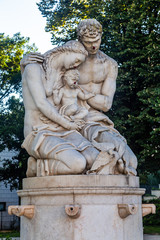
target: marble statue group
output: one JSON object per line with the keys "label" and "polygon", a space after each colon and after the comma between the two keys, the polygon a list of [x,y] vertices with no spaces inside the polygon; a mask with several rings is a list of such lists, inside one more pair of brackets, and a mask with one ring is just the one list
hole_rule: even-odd
{"label": "marble statue group", "polygon": [[113,174],[136,175],[137,162],[137,158],[127,144],[125,139],[114,127],[113,123],[104,112],[106,112],[111,108],[116,88],[116,81],[118,70],[117,62],[99,50],[101,42],[102,31],[102,27],[100,23],[94,19],[88,19],[80,22],[77,28],[77,32],[78,40],[72,40],[43,54],[36,53],[32,53],[24,57],[21,62],[23,96],[25,109],[24,130],[24,141],[22,145],[26,150],[30,156],[28,162],[27,177],[60,175],[73,174]]}

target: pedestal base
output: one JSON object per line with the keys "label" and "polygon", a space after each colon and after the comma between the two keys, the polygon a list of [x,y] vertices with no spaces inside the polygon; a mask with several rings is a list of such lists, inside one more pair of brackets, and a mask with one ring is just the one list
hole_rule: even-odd
{"label": "pedestal base", "polygon": [[[21,240],[143,240],[142,215],[141,197],[144,193],[144,189],[139,189],[139,181],[137,177],[118,175],[71,175],[67,176],[39,177],[24,179],[23,184],[23,190],[17,192],[21,199],[21,205],[35,205],[35,213],[33,218],[29,219],[25,217],[21,217]],[[121,218],[119,211],[119,204],[126,204],[126,206],[133,206],[137,209],[133,214],[125,216],[125,218]],[[73,211],[77,211],[78,215],[74,215]]]}

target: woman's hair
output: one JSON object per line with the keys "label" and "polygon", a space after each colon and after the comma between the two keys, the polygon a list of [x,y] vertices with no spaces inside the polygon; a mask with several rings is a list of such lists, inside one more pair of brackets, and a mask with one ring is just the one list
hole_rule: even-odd
{"label": "woman's hair", "polygon": [[48,51],[43,55],[44,57],[43,67],[45,72],[46,84],[45,89],[46,87],[46,92],[47,96],[53,95],[52,94],[53,89],[57,89],[61,87],[59,86],[63,86],[62,81],[62,76],[61,69],[59,70],[58,77],[57,75],[55,80],[54,78],[54,74],[56,58],[57,57],[61,54],[68,52],[80,53],[86,56],[88,56],[88,52],[86,51],[84,47],[79,41],[72,40],[62,45],[64,46],[60,46]]}

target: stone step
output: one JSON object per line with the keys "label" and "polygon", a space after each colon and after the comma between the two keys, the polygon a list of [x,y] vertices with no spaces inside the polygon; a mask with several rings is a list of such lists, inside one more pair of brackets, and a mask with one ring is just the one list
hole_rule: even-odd
{"label": "stone step", "polygon": [[[160,240],[160,235],[152,235],[144,234],[144,240]],[[16,237],[18,238],[13,237],[15,238],[12,238],[12,240],[20,240],[20,238]],[[7,238],[0,238],[0,240],[4,240]]]}
{"label": "stone step", "polygon": [[144,240],[160,240],[160,235],[152,235],[144,234]]}

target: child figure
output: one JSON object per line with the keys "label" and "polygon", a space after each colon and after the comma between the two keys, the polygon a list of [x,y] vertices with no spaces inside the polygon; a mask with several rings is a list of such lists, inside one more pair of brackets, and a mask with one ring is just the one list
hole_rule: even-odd
{"label": "child figure", "polygon": [[78,70],[70,70],[66,71],[63,77],[64,82],[64,86],[58,90],[54,90],[53,93],[53,100],[56,106],[57,105],[62,104],[62,106],[59,111],[60,114],[69,117],[71,120],[82,119],[88,114],[88,110],[86,108],[79,106],[77,102],[77,98],[81,99],[82,100],[87,100],[95,96],[95,94],[87,92],[86,90],[83,91],[78,85],[79,78],[79,74]]}

